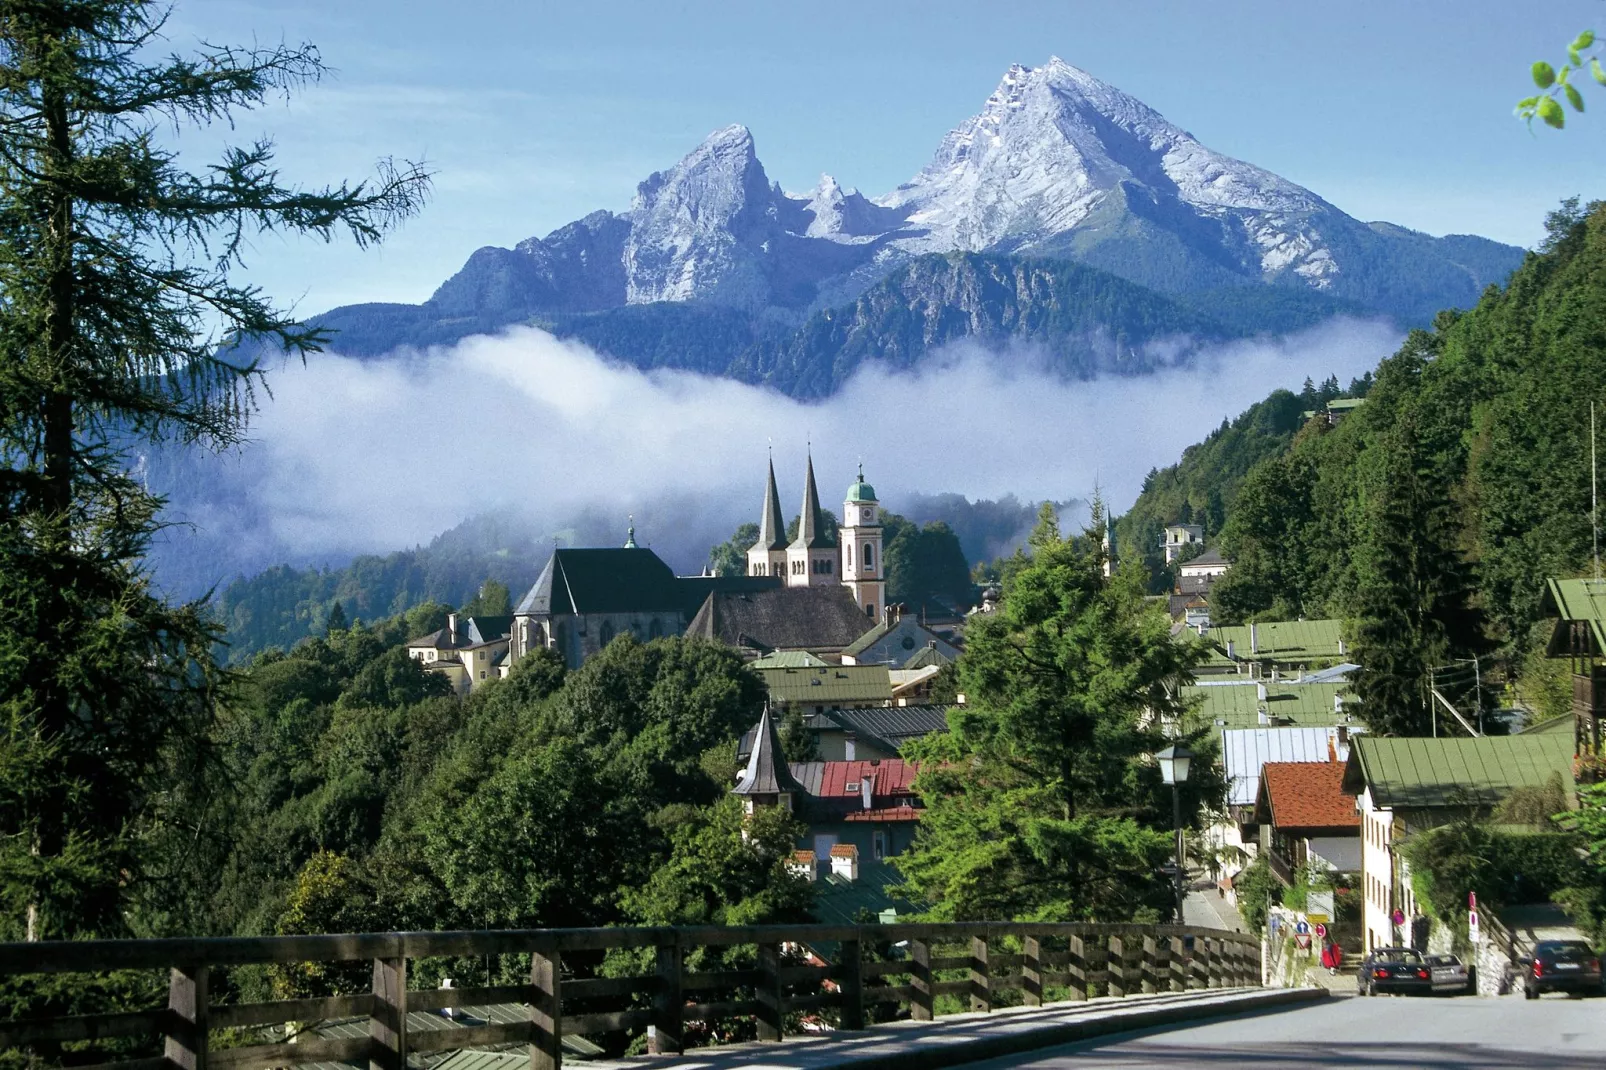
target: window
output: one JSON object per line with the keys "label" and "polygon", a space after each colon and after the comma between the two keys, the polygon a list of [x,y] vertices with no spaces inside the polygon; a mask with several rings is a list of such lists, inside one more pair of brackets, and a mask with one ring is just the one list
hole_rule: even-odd
{"label": "window", "polygon": [[865,543],[862,549],[861,559],[866,570],[872,569],[874,565],[873,549],[871,544]]}
{"label": "window", "polygon": [[605,621],[602,626],[600,634],[601,645],[605,647],[612,641],[615,635],[615,631],[614,627],[610,621]]}
{"label": "window", "polygon": [[648,634],[650,640],[655,640],[662,637],[663,633],[662,624],[658,619],[654,618],[650,624]]}
{"label": "window", "polygon": [[481,669],[479,673],[479,678],[483,680],[486,679],[487,675],[486,670]]}
{"label": "window", "polygon": [[887,854],[887,843],[886,832],[881,830],[875,830],[873,834],[872,844],[873,856],[877,861],[885,858]]}
{"label": "window", "polygon": [[862,518],[865,523],[869,523],[873,521],[873,510],[868,508],[862,509]]}
{"label": "window", "polygon": [[853,566],[853,545],[849,542],[846,547],[846,567],[851,570]]}
{"label": "window", "polygon": [[486,652],[482,650],[477,653],[477,660],[484,661],[486,657]]}
{"label": "window", "polygon": [[866,604],[865,611],[867,616],[873,619],[876,615],[876,609],[875,604],[872,602]]}

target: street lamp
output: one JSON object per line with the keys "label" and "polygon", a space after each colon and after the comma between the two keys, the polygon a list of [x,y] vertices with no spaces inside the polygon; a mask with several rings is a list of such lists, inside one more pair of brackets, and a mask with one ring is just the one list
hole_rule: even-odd
{"label": "street lamp", "polygon": [[1183,830],[1179,786],[1188,779],[1193,754],[1184,747],[1174,744],[1156,753],[1155,758],[1159,765],[1163,782],[1172,786],[1175,834],[1175,868],[1176,924],[1183,924],[1184,885]]}

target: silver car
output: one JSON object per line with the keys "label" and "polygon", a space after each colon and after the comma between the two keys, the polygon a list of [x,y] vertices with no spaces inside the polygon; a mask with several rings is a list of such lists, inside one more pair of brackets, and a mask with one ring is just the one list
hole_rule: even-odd
{"label": "silver car", "polygon": [[1426,955],[1425,962],[1431,971],[1433,993],[1463,994],[1470,991],[1470,982],[1468,968],[1453,954]]}

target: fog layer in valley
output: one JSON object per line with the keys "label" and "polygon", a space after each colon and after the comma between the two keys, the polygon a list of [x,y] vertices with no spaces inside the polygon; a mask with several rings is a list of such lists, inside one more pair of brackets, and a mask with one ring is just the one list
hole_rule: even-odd
{"label": "fog layer in valley", "polygon": [[1155,376],[1066,382],[1044,373],[1030,348],[992,354],[975,345],[951,347],[916,374],[889,374],[869,365],[827,403],[804,404],[763,388],[685,373],[647,373],[617,366],[584,347],[531,328],[369,362],[328,353],[275,370],[248,446],[223,457],[198,454],[147,457],[151,485],[173,498],[170,515],[191,525],[170,530],[157,552],[158,575],[173,590],[192,595],[219,581],[277,563],[337,564],[357,553],[389,551],[420,544],[473,515],[496,511],[526,519],[536,533],[578,545],[623,543],[628,514],[635,514],[638,541],[654,547],[681,573],[700,570],[709,547],[758,514],[767,452],[772,447],[784,506],[790,518],[801,498],[805,452],[811,444],[823,504],[835,511],[860,462],[888,508],[920,506],[920,495],[951,491],[975,499],[1065,500],[1090,497],[1096,484],[1118,512],[1132,503],[1148,470],[1175,462],[1183,449],[1272,390],[1335,374],[1346,384],[1397,346],[1401,336],[1387,323],[1340,319],[1288,339],[1233,343],[1201,352],[1191,364]]}

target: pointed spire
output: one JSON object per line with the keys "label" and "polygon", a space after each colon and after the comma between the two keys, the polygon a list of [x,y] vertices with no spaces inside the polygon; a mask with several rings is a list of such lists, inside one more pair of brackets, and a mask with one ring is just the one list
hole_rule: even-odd
{"label": "pointed spire", "polygon": [[786,547],[785,524],[781,510],[772,459],[770,459],[768,473],[768,477],[756,545],[767,550],[781,550]]}
{"label": "pointed spire", "polygon": [[629,517],[629,525],[627,533],[627,539],[623,548],[638,548],[635,537],[635,530],[633,520],[633,513]]}
{"label": "pointed spire", "polygon": [[811,453],[808,459],[803,500],[798,536],[791,545],[795,548],[814,549],[833,549],[836,544],[825,537],[825,526],[816,486]]}
{"label": "pointed spire", "polygon": [[804,789],[792,775],[783,755],[777,730],[767,704],[754,731],[752,747],[748,762],[732,793],[740,795],[771,795],[786,792],[804,795]]}

